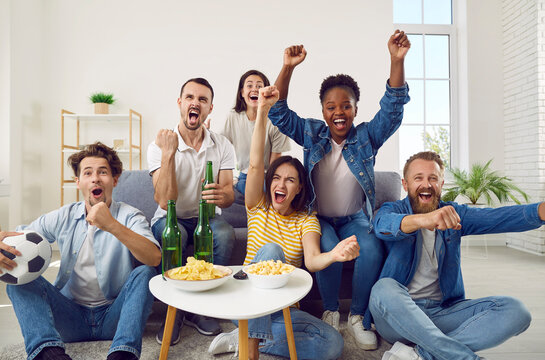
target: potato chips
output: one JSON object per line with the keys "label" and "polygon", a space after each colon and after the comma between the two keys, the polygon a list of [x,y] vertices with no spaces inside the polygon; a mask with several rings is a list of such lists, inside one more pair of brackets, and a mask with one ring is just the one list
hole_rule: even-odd
{"label": "potato chips", "polygon": [[266,261],[263,261],[250,265],[246,267],[246,272],[257,275],[277,275],[284,274],[292,272],[295,268],[293,265],[285,264],[279,260],[273,261],[275,260],[270,260]]}
{"label": "potato chips", "polygon": [[172,269],[168,271],[168,275],[171,279],[180,280],[207,280],[220,278],[227,275],[217,269],[215,269],[212,263],[209,263],[203,260],[197,260],[192,257],[188,257],[186,265],[178,268]]}

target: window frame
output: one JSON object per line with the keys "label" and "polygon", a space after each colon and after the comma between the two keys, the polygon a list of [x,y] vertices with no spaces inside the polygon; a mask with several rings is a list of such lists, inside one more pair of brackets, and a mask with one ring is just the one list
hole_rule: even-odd
{"label": "window frame", "polygon": [[[458,41],[456,27],[456,0],[451,0],[452,12],[452,24],[415,24],[393,23],[396,28],[404,31],[410,35],[447,35],[449,38],[449,67],[450,119],[449,129],[450,139],[450,167],[459,167],[461,158],[460,128],[458,91],[459,86],[458,69]],[[401,126],[416,126],[425,125],[424,121],[418,124],[401,124]],[[406,77],[406,80],[410,87],[411,78]],[[424,95],[423,103],[425,110],[426,100]],[[435,79],[423,77],[424,81]],[[423,43],[425,53],[425,40]],[[425,65],[425,54],[423,60]],[[401,159],[400,163],[405,159]],[[402,167],[398,170],[402,171]],[[401,148],[399,151],[399,157]]]}

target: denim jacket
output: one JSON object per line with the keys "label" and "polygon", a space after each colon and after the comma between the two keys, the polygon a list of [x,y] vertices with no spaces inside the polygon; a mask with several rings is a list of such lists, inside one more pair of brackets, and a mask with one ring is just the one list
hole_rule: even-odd
{"label": "denim jacket", "polygon": [[[59,270],[54,285],[66,298],[72,298],[70,291],[66,286],[74,269],[80,250],[87,235],[88,226],[84,202],[75,202],[41,216],[27,226],[18,226],[16,230],[33,230],[41,234],[51,243],[57,241],[61,257]],[[133,257],[128,248],[111,234],[107,232],[97,228],[94,237],[94,250],[96,271],[99,285],[106,299],[111,300],[116,298],[133,269]],[[133,231],[145,237],[159,247],[158,243],[152,234],[145,216],[137,209],[124,203],[112,201],[110,211],[113,217],[119,222]]]}
{"label": "denim jacket", "polygon": [[[538,217],[538,203],[526,205],[510,206],[495,208],[477,208],[452,202],[441,202],[438,207],[452,205],[460,217],[461,230],[436,230],[436,240],[435,247],[438,264],[439,285],[443,296],[442,305],[448,306],[454,302],[464,299],[465,295],[460,263],[460,251],[461,237],[467,235],[486,234],[510,232],[520,232],[538,228],[545,223]],[[392,278],[405,286],[409,284],[413,277],[420,260],[422,245],[422,237],[419,230],[409,234],[402,232],[400,228],[402,219],[407,215],[413,214],[409,198],[383,204],[377,213],[374,220],[376,236],[385,242],[387,250],[387,257],[380,278]]]}
{"label": "denim jacket", "polygon": [[[388,138],[397,130],[401,123],[403,115],[403,107],[409,100],[407,84],[399,88],[391,88],[387,82],[385,94],[380,101],[380,109],[370,122],[364,122],[356,126],[353,125],[348,134],[342,154],[349,168],[362,188],[366,198],[366,212],[371,217],[375,199],[375,186],[374,171],[375,157],[379,149]],[[289,109],[286,100],[280,100],[269,110],[269,117],[272,123],[283,133],[291,138],[297,143],[303,147],[304,155],[304,165],[309,175],[313,196],[310,204],[311,208],[315,204],[316,195],[312,178],[312,171],[317,163],[331,150],[331,133],[325,121],[310,118],[306,119],[300,117],[293,111]]]}

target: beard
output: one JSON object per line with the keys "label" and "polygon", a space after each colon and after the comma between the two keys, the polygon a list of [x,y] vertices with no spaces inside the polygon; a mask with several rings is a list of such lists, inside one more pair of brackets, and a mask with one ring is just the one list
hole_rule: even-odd
{"label": "beard", "polygon": [[[437,210],[439,205],[440,198],[440,194],[437,194],[436,190],[432,187],[433,188],[419,190],[414,193],[409,193],[409,198],[412,209],[414,214],[428,213]],[[432,201],[428,203],[421,203],[421,199],[418,195],[423,192],[430,192]]]}

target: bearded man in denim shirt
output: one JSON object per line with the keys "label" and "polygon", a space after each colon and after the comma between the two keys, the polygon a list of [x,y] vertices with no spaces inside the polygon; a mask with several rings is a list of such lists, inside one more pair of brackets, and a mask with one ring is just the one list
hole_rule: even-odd
{"label": "bearded man in denim shirt", "polygon": [[[113,340],[107,360],[138,359],[140,355],[143,331],[153,303],[153,297],[148,288],[149,281],[156,273],[154,266],[160,264],[161,254],[158,243],[154,238],[145,216],[137,209],[124,203],[112,201],[112,193],[122,171],[122,163],[114,150],[101,143],[97,142],[70,156],[68,161],[74,171],[77,186],[83,195],[84,201],[69,204],[40,217],[27,226],[18,227],[17,230],[35,230],[51,243],[57,241],[60,253],[60,267],[55,283],[51,284],[42,277],[23,285],[8,285],[7,290],[23,334],[28,359],[53,360],[71,359],[64,351],[64,343],[94,340]],[[0,232],[0,249],[17,256],[21,255],[18,251],[2,242],[4,238],[18,233]],[[0,253],[0,268],[11,269],[17,263]]]}
{"label": "bearded man in denim shirt", "polygon": [[[409,193],[405,199],[384,204],[378,212],[374,220],[376,234],[386,245],[388,253],[379,281],[373,287],[369,306],[378,332],[386,340],[396,344],[384,354],[383,359],[479,359],[475,352],[496,346],[526,330],[530,326],[531,315],[525,306],[517,299],[504,296],[494,296],[471,300],[465,298],[464,288],[460,264],[460,249],[461,237],[467,235],[525,231],[537,228],[545,224],[545,203],[494,208],[476,208],[451,202],[439,201],[444,180],[444,165],[438,154],[429,151],[419,153],[409,158],[404,168],[403,188]],[[415,347],[408,347],[406,343],[414,343]]]}

